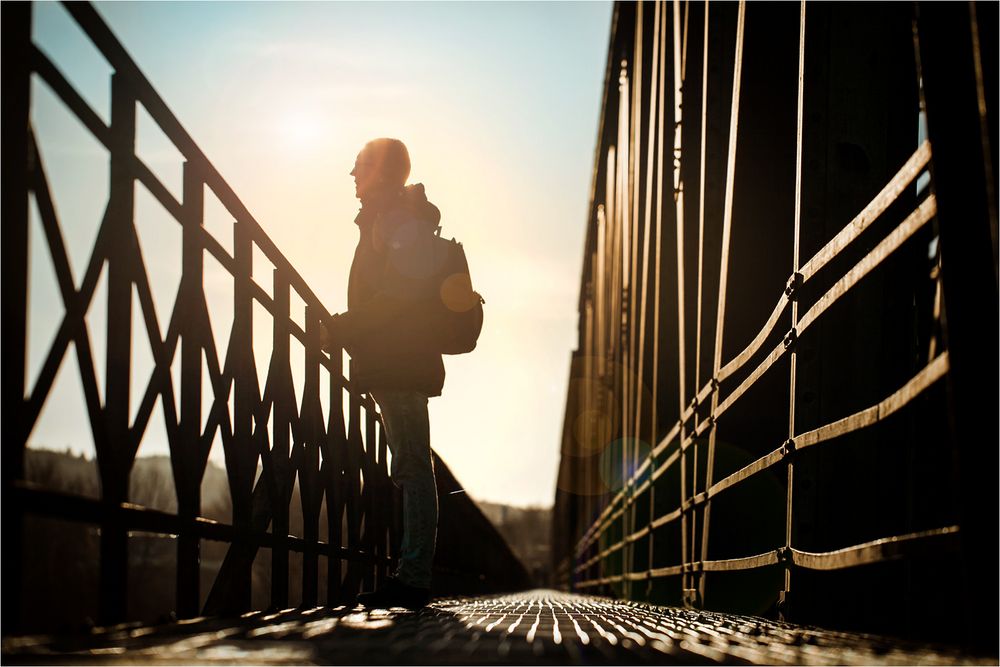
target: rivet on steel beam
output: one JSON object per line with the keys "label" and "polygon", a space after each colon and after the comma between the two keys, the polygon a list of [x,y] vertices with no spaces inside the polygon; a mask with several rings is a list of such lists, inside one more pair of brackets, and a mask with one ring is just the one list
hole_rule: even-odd
{"label": "rivet on steel beam", "polygon": [[797,339],[797,330],[793,327],[786,335],[784,339],[784,345],[785,349],[789,349],[796,343]]}
{"label": "rivet on steel beam", "polygon": [[794,454],[796,450],[796,444],[794,440],[790,438],[784,442],[781,449],[783,457],[788,457]]}
{"label": "rivet on steel beam", "polygon": [[801,273],[795,271],[789,278],[786,283],[785,294],[791,301],[797,298],[797,293],[803,282],[803,277]]}

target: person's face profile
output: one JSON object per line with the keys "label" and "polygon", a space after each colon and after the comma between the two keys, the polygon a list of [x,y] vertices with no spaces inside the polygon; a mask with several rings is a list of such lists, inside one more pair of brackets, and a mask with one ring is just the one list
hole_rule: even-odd
{"label": "person's face profile", "polygon": [[356,188],[356,197],[361,198],[370,190],[376,179],[375,169],[369,157],[363,151],[357,155],[353,170],[349,174],[354,177]]}
{"label": "person's face profile", "polygon": [[354,178],[354,196],[360,198],[363,192],[363,185],[369,178],[369,169],[364,160],[364,153],[358,153],[358,157],[354,161],[354,167],[351,171],[351,174]]}

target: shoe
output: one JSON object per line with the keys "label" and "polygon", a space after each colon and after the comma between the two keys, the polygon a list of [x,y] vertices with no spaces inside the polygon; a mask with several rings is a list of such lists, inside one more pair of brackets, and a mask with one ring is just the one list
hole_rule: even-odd
{"label": "shoe", "polygon": [[412,610],[419,609],[427,605],[430,599],[430,592],[429,588],[414,587],[404,583],[393,577],[389,577],[386,583],[375,592],[364,592],[358,595],[356,600],[357,604],[370,608],[378,608],[385,609],[393,607],[402,607]]}

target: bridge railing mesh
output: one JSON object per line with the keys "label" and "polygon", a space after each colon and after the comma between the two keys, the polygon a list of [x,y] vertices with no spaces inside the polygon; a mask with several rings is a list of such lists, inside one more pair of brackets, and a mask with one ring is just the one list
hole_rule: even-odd
{"label": "bridge railing mesh", "polygon": [[[67,245],[36,136],[37,127],[5,126],[4,267],[12,297],[5,293],[4,372],[5,544],[12,545],[5,582],[20,580],[21,534],[26,517],[43,516],[95,525],[99,532],[100,623],[128,620],[130,536],[139,532],[176,536],[176,612],[179,618],[250,610],[252,569],[259,550],[270,550],[270,590],[263,596],[270,608],[289,607],[289,554],[300,554],[301,594],[293,602],[311,606],[351,601],[358,590],[381,584],[398,552],[400,495],[388,478],[386,435],[374,400],[352,386],[338,342],[323,352],[320,331],[328,311],[197,145],[90,4],[66,3],[64,8],[111,67],[110,122],[106,122],[30,37],[31,8],[5,7],[5,57],[5,99],[10,91],[11,116],[27,121],[29,80],[45,86],[108,153],[110,173],[106,207],[79,283],[74,282]],[[24,478],[25,447],[71,346],[74,350],[99,472],[100,498],[87,498],[31,483]],[[28,201],[34,202],[43,235],[30,241],[43,244],[53,264],[64,313],[33,386],[9,369],[23,363],[28,333],[24,315],[30,303],[27,285],[16,287],[29,270]],[[154,299],[151,280],[158,248],[142,244],[136,223],[136,193],[141,185],[165,211],[182,236],[180,279],[169,313]],[[176,513],[131,504],[129,478],[155,409],[161,409],[176,497]],[[450,591],[479,589],[524,574],[510,551],[466,496],[457,496],[443,510],[460,513],[466,527],[507,560],[487,573],[483,563],[453,562],[445,573]],[[143,110],[184,160],[181,196],[165,185],[137,151],[137,110]],[[212,446],[220,440],[232,511],[231,524],[205,518],[202,506],[202,485]],[[202,540],[230,544],[209,589],[202,589]],[[103,280],[107,287],[107,330],[96,338],[86,319]],[[217,198],[233,225],[221,234],[205,227],[206,196]],[[154,363],[147,384],[133,366],[132,348],[147,341]],[[232,279],[221,297],[206,284],[208,263]],[[221,299],[231,311],[231,327],[217,339],[213,325]],[[101,390],[95,361],[95,337],[107,362]],[[301,508],[300,535],[290,535],[290,507]],[[18,596],[5,585],[5,606],[17,617]],[[255,336],[270,329],[267,346],[255,345]]]}
{"label": "bridge railing mesh", "polygon": [[[859,140],[858,121],[834,142],[836,115],[852,116],[824,98],[842,81],[829,62],[851,62],[838,45],[836,13],[807,3],[768,8],[746,4],[660,2],[615,6],[580,298],[580,338],[571,373],[556,510],[558,577],[571,589],[718,608],[726,595],[705,590],[712,578],[769,568],[771,598],[786,616],[805,573],[843,570],[931,555],[957,566],[962,545],[958,515],[938,508],[919,514],[912,499],[923,491],[892,480],[927,471],[907,459],[925,450],[947,462],[956,455],[948,445],[944,388],[952,367],[945,339],[933,147],[921,128],[924,105],[908,16],[884,17],[885,33],[851,48],[889,49],[905,90],[898,107],[861,95],[851,102],[913,130],[889,149]],[[862,477],[888,489],[911,510],[897,522],[889,509],[870,504],[864,510],[887,518],[811,534],[827,510],[840,519],[862,507],[854,479],[823,479],[839,454],[867,470]],[[872,160],[883,149],[886,180],[876,182],[874,165],[865,163],[866,199],[858,174],[835,164],[851,140]],[[851,349],[851,345],[907,349],[905,362]],[[909,320],[903,327],[872,334],[882,316]],[[728,495],[733,499],[720,520],[713,517],[713,508]],[[843,203],[833,200],[838,172],[845,181]],[[947,465],[933,481],[954,489]],[[871,368],[853,368],[850,355],[873,360]],[[901,312],[890,304],[904,294],[912,301]],[[817,381],[817,358],[829,359]],[[835,212],[855,205],[853,216]],[[822,504],[813,495],[824,484]]]}

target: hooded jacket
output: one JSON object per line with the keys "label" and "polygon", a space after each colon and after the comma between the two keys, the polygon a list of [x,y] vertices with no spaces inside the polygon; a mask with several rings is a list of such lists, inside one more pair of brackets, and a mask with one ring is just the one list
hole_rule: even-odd
{"label": "hooded jacket", "polygon": [[340,316],[339,330],[353,363],[351,379],[360,391],[383,390],[415,390],[430,396],[440,395],[444,383],[445,371],[441,355],[414,333],[428,314],[430,300],[437,297],[437,286],[429,242],[440,220],[440,211],[426,199],[423,184],[415,184],[365,203],[355,220],[360,234],[350,273],[348,288],[348,310]]}

